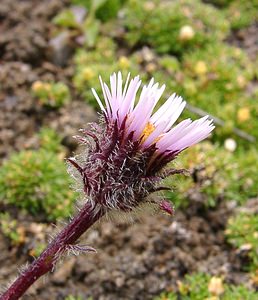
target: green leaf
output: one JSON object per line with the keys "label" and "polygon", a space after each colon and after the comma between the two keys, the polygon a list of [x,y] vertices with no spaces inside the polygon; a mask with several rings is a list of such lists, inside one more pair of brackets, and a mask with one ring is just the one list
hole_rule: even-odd
{"label": "green leaf", "polygon": [[91,6],[91,10],[95,12],[104,4],[108,1],[106,0],[93,0]]}
{"label": "green leaf", "polygon": [[55,24],[62,27],[78,28],[79,26],[72,11],[68,9],[66,9],[59,13],[53,20],[54,24]]}
{"label": "green leaf", "polygon": [[97,20],[92,20],[92,21],[85,24],[85,30],[84,30],[86,37],[86,43],[89,47],[93,47],[95,45],[99,31],[100,26],[100,22]]}

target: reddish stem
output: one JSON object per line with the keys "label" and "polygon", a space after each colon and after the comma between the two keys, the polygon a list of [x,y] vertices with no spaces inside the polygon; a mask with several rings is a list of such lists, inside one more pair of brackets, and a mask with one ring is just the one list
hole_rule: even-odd
{"label": "reddish stem", "polygon": [[0,296],[0,300],[15,300],[19,299],[36,280],[40,277],[53,269],[58,259],[65,251],[68,246],[74,244],[80,236],[100,218],[105,214],[101,211],[96,212],[94,207],[88,202],[79,213],[56,237],[41,254],[28,268],[28,269],[21,274],[8,289],[5,293]]}

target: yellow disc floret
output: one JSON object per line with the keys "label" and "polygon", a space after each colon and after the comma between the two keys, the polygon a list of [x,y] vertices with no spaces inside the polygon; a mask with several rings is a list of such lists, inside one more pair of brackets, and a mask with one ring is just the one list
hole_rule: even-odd
{"label": "yellow disc floret", "polygon": [[150,122],[148,122],[143,131],[141,137],[141,142],[143,143],[148,137],[155,129],[155,126]]}

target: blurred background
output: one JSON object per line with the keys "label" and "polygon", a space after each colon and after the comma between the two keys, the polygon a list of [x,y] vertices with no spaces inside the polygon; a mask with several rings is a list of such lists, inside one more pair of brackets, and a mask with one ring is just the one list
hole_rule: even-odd
{"label": "blurred background", "polygon": [[105,220],[85,235],[85,243],[96,248],[99,253],[67,258],[54,273],[37,282],[23,299],[107,300],[111,299],[202,300],[257,299],[258,275],[258,180],[257,123],[258,107],[257,62],[258,44],[258,3],[254,0],[82,0],[63,1],[59,0],[2,0],[0,6],[0,285],[5,285],[16,275],[17,269],[39,255],[56,227],[61,229],[63,220],[73,214],[74,204],[78,196],[71,188],[71,181],[67,173],[64,158],[77,152],[77,145],[72,136],[88,123],[97,120],[97,104],[91,92],[93,86],[101,96],[98,74],[107,82],[112,72],[120,70],[125,76],[129,71],[133,75],[140,74],[145,83],[153,76],[157,82],[166,83],[166,97],[173,92],[180,93],[189,103],[181,118],[195,118],[208,114],[214,117],[216,131],[209,139],[186,151],[176,160],[175,167],[189,169],[190,177],[175,175],[166,182],[172,191],[158,196],[170,199],[177,209],[174,218],[163,215],[144,215],[132,225],[122,221],[112,222]]}

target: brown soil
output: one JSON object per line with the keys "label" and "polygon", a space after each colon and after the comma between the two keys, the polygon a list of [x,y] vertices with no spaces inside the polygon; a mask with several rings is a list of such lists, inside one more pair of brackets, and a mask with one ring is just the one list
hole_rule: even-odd
{"label": "brown soil", "polygon": [[[150,300],[164,290],[175,288],[178,280],[182,279],[185,274],[198,271],[224,275],[228,282],[237,283],[249,281],[241,267],[247,263],[246,255],[238,253],[226,243],[224,235],[225,224],[233,209],[233,203],[225,204],[221,201],[216,208],[208,210],[204,208],[203,201],[194,201],[202,196],[196,192],[191,195],[191,205],[186,211],[177,211],[174,218],[163,215],[144,216],[134,224],[118,223],[103,221],[85,235],[85,243],[96,248],[99,253],[67,258],[54,273],[37,282],[22,299],[52,300],[63,299],[69,294],[81,295],[84,300],[89,296],[99,300],[118,299]],[[73,51],[67,51],[66,61],[56,64],[52,60],[53,54],[50,45],[54,27],[50,20],[68,1],[29,0],[25,1],[13,0],[2,0],[0,7],[0,80],[1,84],[0,95],[0,159],[6,158],[11,152],[37,146],[36,132],[44,125],[57,129],[63,138],[63,142],[71,152],[76,148],[71,137],[78,129],[96,118],[96,114],[74,93],[72,103],[58,110],[45,109],[30,95],[31,84],[36,80],[62,80],[68,84],[72,73],[72,67],[69,54]],[[17,272],[17,267],[28,261],[32,261],[32,250],[36,243],[44,241],[52,231],[53,225],[37,223],[35,219],[22,215],[17,215],[18,223],[26,237],[22,246],[15,247],[0,233],[0,285],[6,285]],[[240,45],[250,45],[232,37],[231,42]],[[246,31],[252,41],[252,27]],[[6,207],[0,207],[0,211],[6,210]]]}
{"label": "brown soil", "polygon": [[[224,233],[225,224],[232,210],[232,203],[226,207],[222,203],[214,210],[206,210],[195,202],[184,212],[178,211],[174,218],[163,215],[145,216],[133,224],[122,222],[113,224],[106,219],[86,234],[83,243],[95,247],[99,253],[69,257],[59,266],[55,272],[32,287],[29,294],[22,299],[50,299],[63,299],[69,294],[80,295],[86,300],[88,295],[96,299],[152,299],[156,295],[160,294],[164,289],[168,290],[176,287],[176,281],[182,279],[185,274],[197,271],[206,272],[216,275],[224,275],[227,281],[234,283],[244,283],[247,279],[242,267],[246,260],[246,256],[237,255],[235,251],[225,242]],[[29,255],[31,248],[39,241],[46,238],[46,232],[50,233],[53,228],[51,225],[38,225],[21,217],[19,222],[24,228],[27,238],[24,246],[19,249],[15,248],[10,251],[2,241],[0,282],[4,282],[16,273],[16,265],[21,265],[32,259]],[[4,237],[0,237],[4,242]]]}
{"label": "brown soil", "polygon": [[258,51],[257,41],[258,39],[258,32],[257,27],[258,29],[258,24],[254,24],[250,26],[250,27],[239,30],[232,33],[228,40],[229,43],[233,45],[244,49],[249,56],[251,60],[255,61],[257,59]]}

